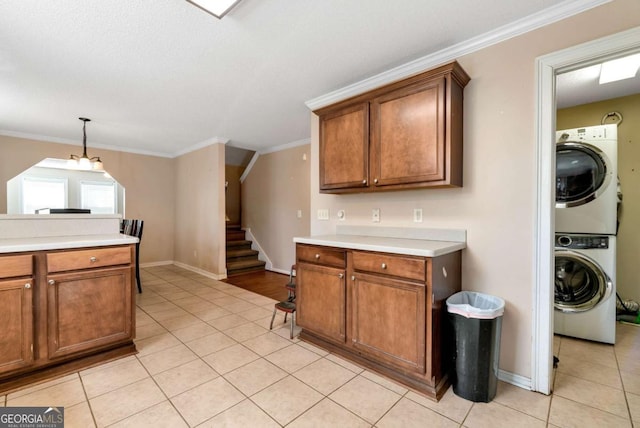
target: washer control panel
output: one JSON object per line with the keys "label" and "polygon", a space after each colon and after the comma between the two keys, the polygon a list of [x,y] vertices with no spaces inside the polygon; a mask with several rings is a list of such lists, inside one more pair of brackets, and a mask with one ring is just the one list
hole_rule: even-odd
{"label": "washer control panel", "polygon": [[555,234],[555,243],[556,247],[572,249],[605,249],[609,248],[609,236],[605,235],[587,235],[565,234]]}

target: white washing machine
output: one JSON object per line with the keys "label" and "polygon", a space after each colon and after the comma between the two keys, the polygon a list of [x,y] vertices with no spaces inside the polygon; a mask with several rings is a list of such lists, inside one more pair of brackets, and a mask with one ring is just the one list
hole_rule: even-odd
{"label": "white washing machine", "polygon": [[611,344],[615,344],[616,316],[616,237],[611,235],[573,234],[556,234],[555,251],[555,268],[554,333],[563,335]]}
{"label": "white washing machine", "polygon": [[604,125],[556,131],[556,178],[555,231],[566,233],[616,234],[617,212],[617,124]]}

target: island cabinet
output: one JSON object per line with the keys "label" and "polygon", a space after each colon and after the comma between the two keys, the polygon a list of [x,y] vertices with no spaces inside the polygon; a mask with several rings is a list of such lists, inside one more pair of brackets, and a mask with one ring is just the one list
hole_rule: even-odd
{"label": "island cabinet", "polygon": [[34,284],[33,269],[33,256],[29,254],[17,255],[0,257],[0,323],[2,330],[0,337],[0,375],[4,373],[27,367],[33,363],[33,309],[32,304]]}
{"label": "island cabinet", "polygon": [[73,371],[136,352],[133,340],[135,333],[135,315],[133,278],[135,266],[135,251],[133,245],[122,245],[89,248],[43,251],[0,256],[0,317],[4,332],[0,337],[0,392],[10,390],[28,383]]}
{"label": "island cabinet", "polygon": [[431,187],[462,187],[462,127],[463,89],[470,79],[457,62],[454,62],[315,111],[320,120],[319,179],[321,193],[345,193],[409,189]]}
{"label": "island cabinet", "polygon": [[[449,373],[452,368],[453,336],[446,318],[445,298],[460,290],[461,252],[457,251],[436,257],[424,257],[302,244],[297,244],[297,291],[298,323],[302,327],[301,338],[341,355],[417,390],[437,400],[444,394],[449,383]],[[336,263],[328,263],[325,254],[334,254]],[[338,259],[344,261],[342,267],[336,267]]]}
{"label": "island cabinet", "polygon": [[132,254],[128,247],[115,247],[89,250],[52,252],[47,254],[47,315],[49,332],[48,337],[48,357],[54,359],[97,348],[133,338],[134,314],[131,307],[132,281],[130,268]]}

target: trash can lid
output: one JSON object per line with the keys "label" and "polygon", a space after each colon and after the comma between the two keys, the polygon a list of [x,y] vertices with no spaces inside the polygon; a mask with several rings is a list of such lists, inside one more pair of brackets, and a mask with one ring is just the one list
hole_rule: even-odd
{"label": "trash can lid", "polygon": [[498,297],[477,292],[467,291],[462,291],[452,295],[446,300],[448,312],[461,315],[467,318],[486,319],[493,319],[503,315],[505,303],[504,300]]}

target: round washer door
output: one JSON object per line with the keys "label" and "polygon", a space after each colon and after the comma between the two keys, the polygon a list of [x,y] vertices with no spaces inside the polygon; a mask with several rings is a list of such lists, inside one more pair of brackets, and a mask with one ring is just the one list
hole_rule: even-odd
{"label": "round washer door", "polygon": [[579,142],[563,142],[556,145],[556,208],[565,208],[583,205],[595,199],[602,194],[611,181],[608,165],[609,161],[604,153],[598,148],[590,144]]}
{"label": "round washer door", "polygon": [[599,265],[587,256],[573,251],[561,250],[555,250],[555,275],[554,279],[555,287],[555,309],[565,312],[581,312],[590,310],[611,294],[612,286],[612,281]]}

